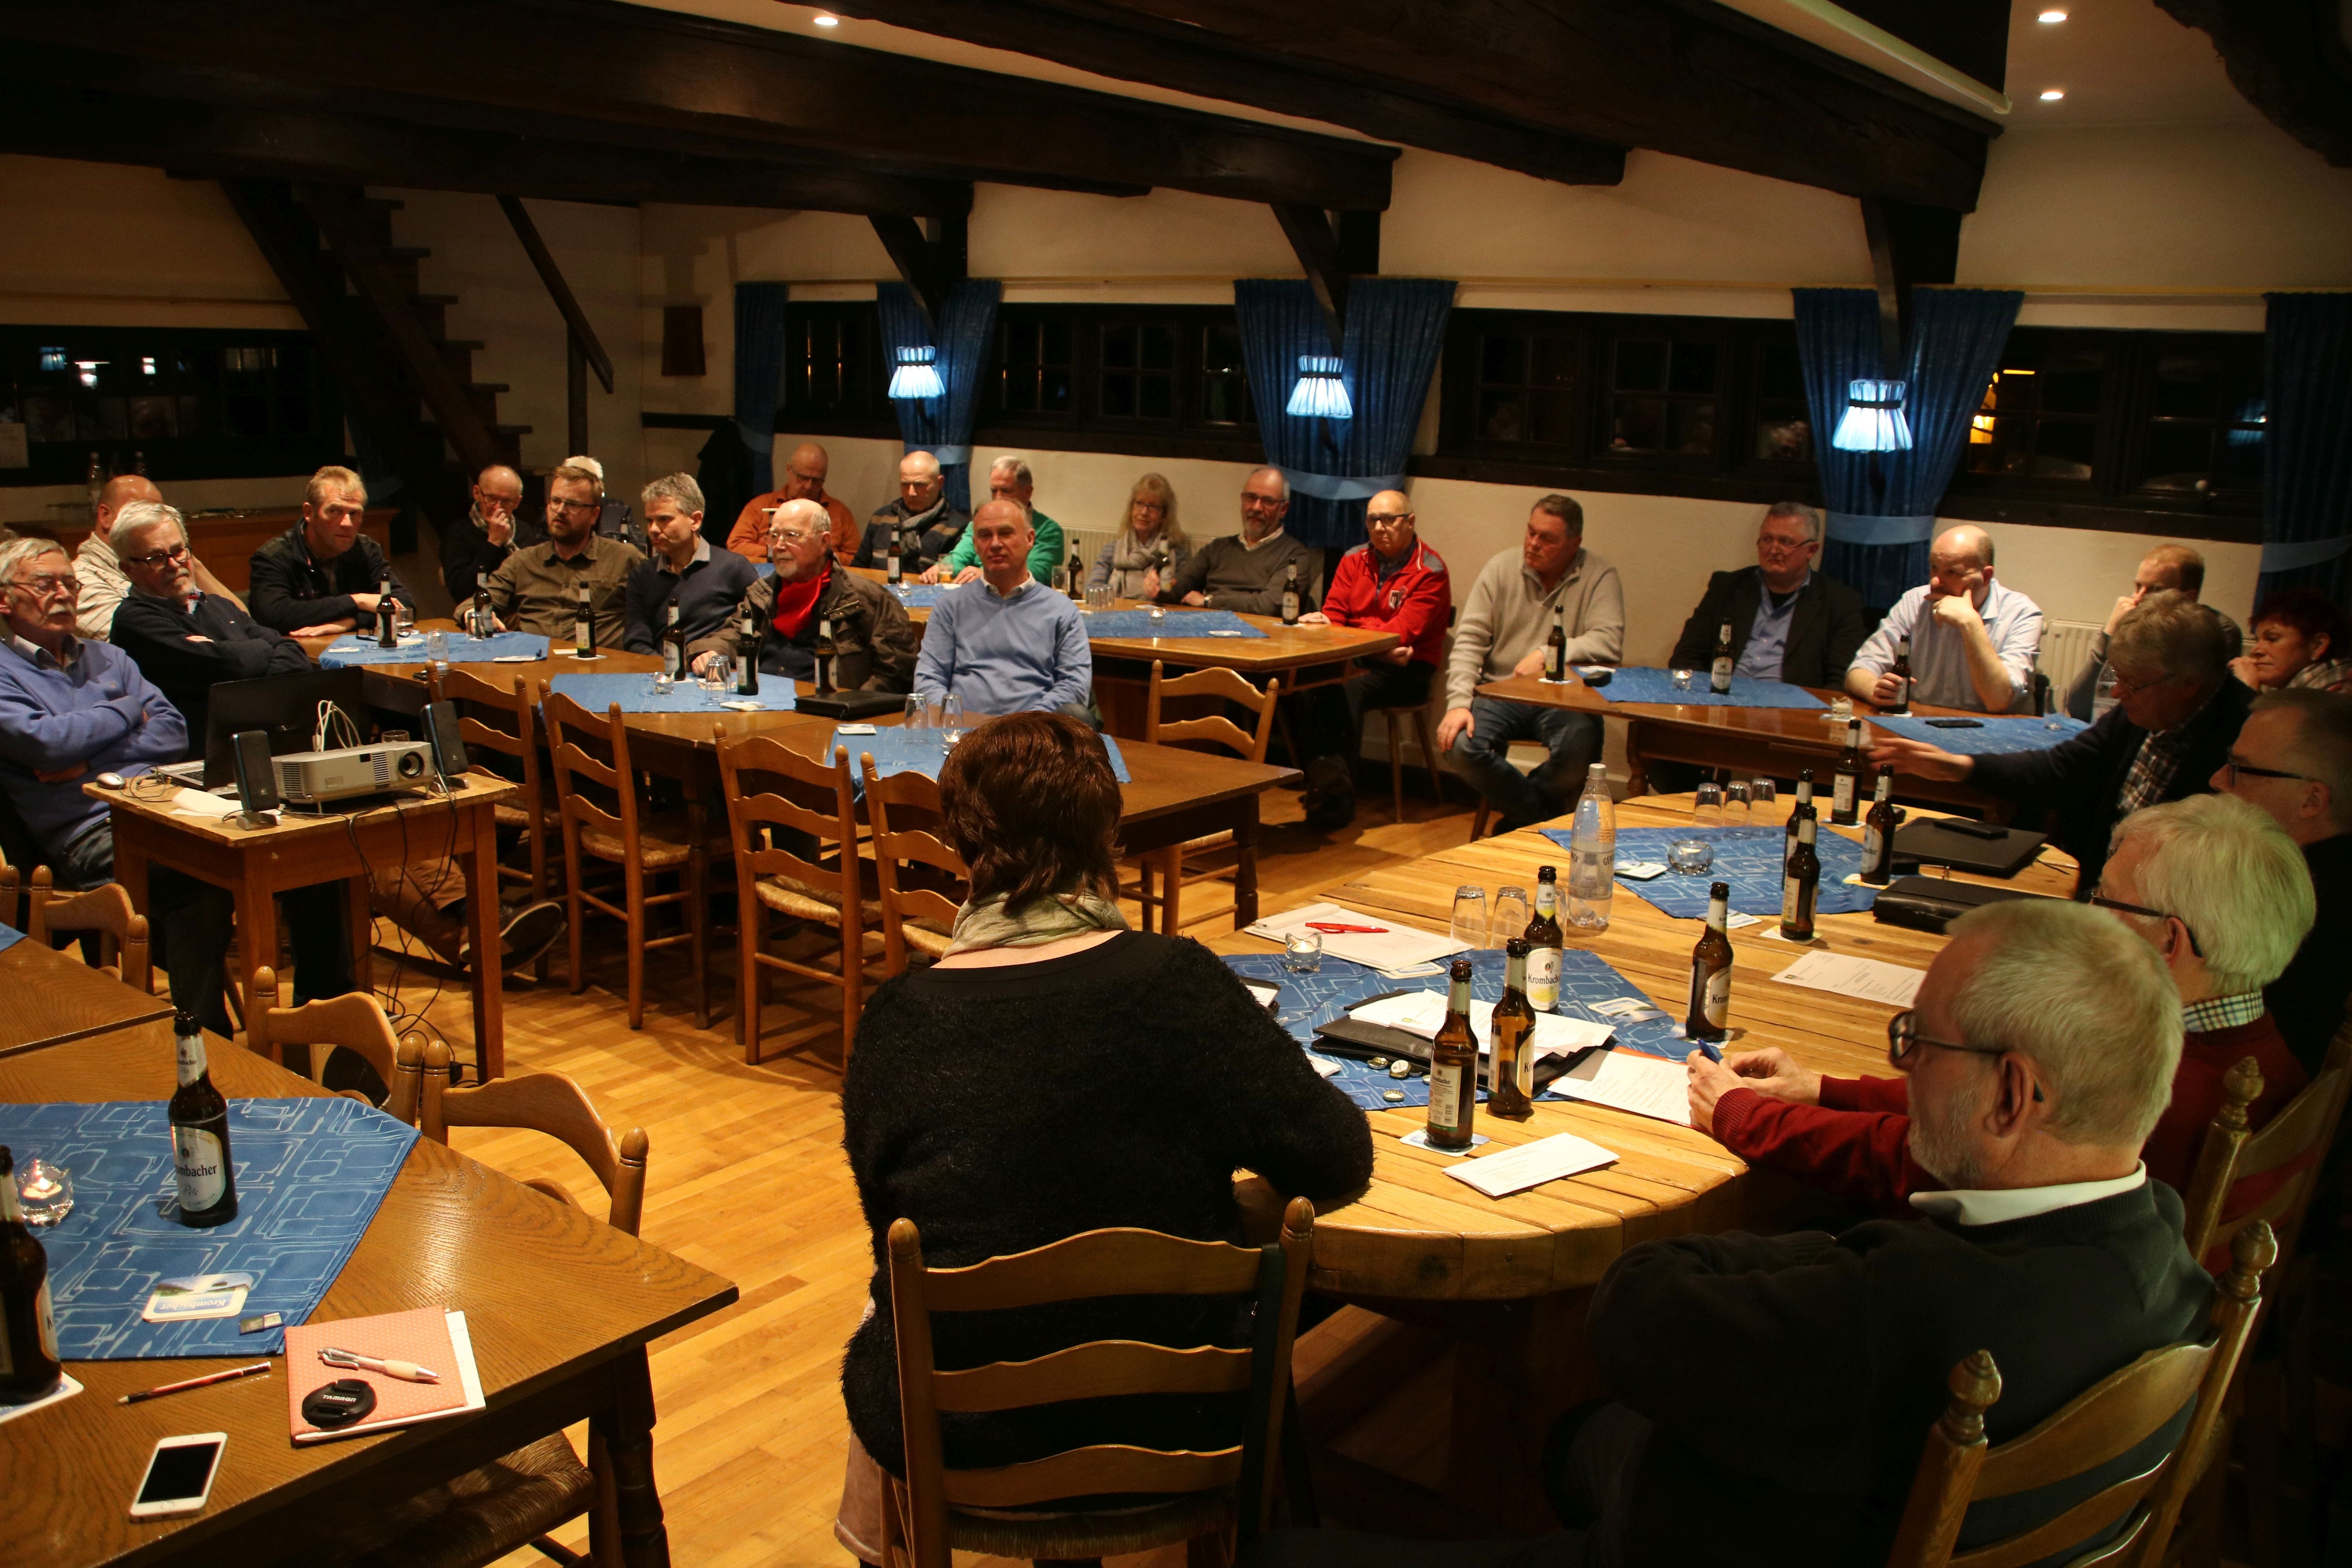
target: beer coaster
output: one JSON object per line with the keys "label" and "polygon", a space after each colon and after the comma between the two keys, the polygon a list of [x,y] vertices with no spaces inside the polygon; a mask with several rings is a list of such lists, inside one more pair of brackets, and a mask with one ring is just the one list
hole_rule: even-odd
{"label": "beer coaster", "polygon": [[1735,930],[1760,923],[1762,917],[1738,911],[1731,911],[1727,914],[1726,925],[1727,929]]}
{"label": "beer coaster", "polygon": [[1664,863],[1651,861],[1636,861],[1622,865],[1616,868],[1615,875],[1620,878],[1635,880],[1645,880],[1652,879],[1666,872],[1670,868]]}
{"label": "beer coaster", "polygon": [[1433,1146],[1427,1140],[1426,1127],[1423,1127],[1403,1135],[1398,1140],[1401,1143],[1448,1157],[1465,1157],[1478,1147],[1490,1142],[1488,1135],[1474,1133],[1470,1144],[1465,1148],[1452,1149]]}

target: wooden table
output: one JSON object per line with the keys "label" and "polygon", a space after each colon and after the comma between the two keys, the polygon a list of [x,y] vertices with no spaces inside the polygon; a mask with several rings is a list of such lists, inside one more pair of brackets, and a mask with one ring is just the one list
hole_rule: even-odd
{"label": "wooden table", "polygon": [[[1360,1474],[1334,1456],[1339,1485],[1356,1502],[1423,1522],[1445,1520],[1461,1529],[1549,1530],[1534,1467],[1547,1423],[1569,1404],[1603,1393],[1583,1359],[1581,1323],[1591,1287],[1626,1247],[1664,1236],[1780,1225],[1810,1197],[1793,1183],[1748,1167],[1711,1138],[1673,1124],[1581,1103],[1544,1100],[1524,1123],[1479,1116],[1476,1128],[1503,1147],[1572,1131],[1619,1153],[1616,1164],[1494,1201],[1444,1174],[1447,1159],[1396,1142],[1426,1122],[1421,1108],[1371,1113],[1375,1173],[1363,1195],[1317,1216],[1312,1288],[1401,1320],[1442,1327],[1456,1339],[1454,1402],[1443,1497],[1429,1497],[1399,1478]],[[1762,924],[1734,931],[1733,1048],[1780,1046],[1808,1067],[1842,1076],[1886,1075],[1885,1005],[1769,982],[1808,948],[1760,936]],[[1539,864],[1566,865],[1566,852],[1531,828],[1369,873],[1328,896],[1342,906],[1444,931],[1456,885],[1535,887]],[[1569,945],[1596,952],[1676,1021],[1686,1013],[1690,954],[1701,924],[1670,918],[1620,887],[1606,932],[1569,931]],[[1821,917],[1815,947],[1925,969],[1946,939],[1854,914]],[[1693,798],[1687,794],[1619,804],[1620,826],[1687,825]],[[2006,885],[2063,897],[2072,886],[2072,861],[2051,850]],[[1237,931],[1209,943],[1219,952],[1273,952],[1277,945]],[[1245,1207],[1263,1214],[1276,1200],[1255,1177],[1242,1184]],[[1784,822],[1792,800],[1758,809],[1758,825]]]}
{"label": "wooden table", "polygon": [[[85,1394],[0,1426],[0,1517],[8,1520],[5,1557],[12,1568],[83,1568],[96,1564],[269,1563],[331,1543],[341,1525],[585,1418],[605,1440],[617,1480],[623,1558],[636,1568],[667,1563],[667,1542],[651,1467],[652,1400],[645,1347],[656,1337],[736,1301],[734,1285],[428,1140],[419,1140],[313,1321],[441,1306],[466,1310],[487,1401],[486,1410],[393,1433],[297,1448],[289,1440],[282,1357],[273,1373],[125,1407],[118,1395],[233,1365],[223,1360],[151,1360],[71,1363]],[[174,1085],[170,1025],[152,1022],[0,1060],[0,1100],[26,1103],[165,1098]],[[207,1508],[198,1516],[133,1523],[125,1510],[154,1440],[165,1435],[216,1429],[229,1434]],[[318,1087],[217,1037],[207,1040],[213,1079],[231,1097],[317,1095]]]}
{"label": "wooden table", "polygon": [[[1664,761],[1732,770],[1733,774],[1792,779],[1801,768],[1815,769],[1817,795],[1828,797],[1833,766],[1844,745],[1844,726],[1823,710],[1745,708],[1696,704],[1612,703],[1571,673],[1570,681],[1557,686],[1534,678],[1512,677],[1479,685],[1475,695],[1501,700],[1566,709],[1625,721],[1630,795],[1647,793],[1646,765]],[[2011,804],[1967,785],[1899,773],[1896,785],[1899,797],[1961,807],[2006,822]],[[1868,721],[1881,710],[1857,699],[1852,710],[1864,720],[1864,743],[1885,732]],[[1915,704],[1910,711],[1920,716],[1982,717],[1965,710]],[[1847,694],[1834,689],[1806,689],[1827,702]]]}
{"label": "wooden table", "polygon": [[173,1017],[173,1009],[170,998],[145,994],[81,962],[78,950],[54,951],[26,936],[0,953],[0,992],[9,1002],[0,1016],[0,1057],[79,1038],[130,1024]]}
{"label": "wooden table", "polygon": [[483,772],[465,774],[448,800],[422,795],[399,796],[354,813],[314,816],[284,807],[275,826],[247,830],[230,818],[191,817],[93,784],[85,790],[110,805],[115,844],[115,875],[142,913],[147,908],[148,867],[158,862],[232,891],[237,898],[241,955],[248,994],[258,968],[276,963],[279,943],[275,893],[338,880],[348,882],[357,980],[366,984],[372,928],[368,899],[371,874],[449,854],[466,874],[473,962],[469,980],[478,1061],[483,1078],[503,1077],[502,976],[495,958],[500,948],[494,806],[519,793],[518,786]]}

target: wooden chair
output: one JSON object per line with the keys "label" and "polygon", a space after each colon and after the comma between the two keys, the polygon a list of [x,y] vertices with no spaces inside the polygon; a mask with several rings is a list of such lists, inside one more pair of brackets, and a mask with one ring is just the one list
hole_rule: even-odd
{"label": "wooden chair", "polygon": [[459,717],[459,735],[465,746],[510,758],[516,766],[509,775],[520,783],[520,798],[493,806],[494,818],[501,826],[520,828],[529,858],[528,869],[500,865],[498,873],[500,881],[526,884],[534,901],[549,897],[550,826],[554,817],[546,773],[541,764],[538,714],[526,681],[506,689],[457,668],[433,679],[433,699],[456,703]]}
{"label": "wooden chair", "polygon": [[1444,775],[1426,701],[1417,704],[1366,710],[1384,717],[1387,752],[1391,780],[1393,820],[1400,825],[1405,819],[1402,799],[1402,743],[1404,724],[1412,723],[1429,773],[1433,796],[1442,807],[1445,799],[1443,782]]}
{"label": "wooden chair", "polygon": [[[527,1544],[560,1563],[620,1562],[614,1466],[598,1422],[592,1422],[589,1459],[585,1466],[561,1430],[446,1482],[350,1521],[353,1535],[334,1568],[480,1568]],[[445,1144],[452,1125],[529,1129],[556,1138],[577,1152],[609,1194],[609,1225],[635,1237],[641,1220],[649,1140],[636,1128],[616,1141],[578,1084],[560,1074],[543,1073],[501,1079],[467,1090],[447,1088],[448,1047],[434,1040],[422,1050],[423,1131]],[[583,1558],[549,1538],[548,1532],[585,1512],[590,1518],[591,1553]],[[579,1206],[559,1183],[532,1179],[528,1184],[572,1208]],[[402,1052],[414,1058],[415,1042],[406,1042]]]}
{"label": "wooden chair", "polygon": [[954,921],[969,881],[969,870],[957,849],[930,829],[940,826],[940,809],[937,781],[912,771],[885,776],[877,774],[871,753],[861,753],[859,762],[878,886],[878,901],[884,934],[886,975],[904,973],[911,947],[935,960],[945,955],[950,942]]}
{"label": "wooden chair", "polygon": [[[1152,743],[1219,748],[1254,763],[1264,763],[1273,733],[1282,683],[1276,678],[1262,691],[1234,671],[1214,668],[1171,679],[1164,676],[1161,661],[1153,661],[1147,701],[1145,740]],[[1233,880],[1244,853],[1230,832],[1219,832],[1137,858],[1138,878],[1119,890],[1139,900],[1142,928],[1178,935],[1182,925],[1181,904],[1183,888],[1212,879]],[[1163,699],[1213,698],[1251,710],[1257,717],[1254,734],[1221,713],[1183,720],[1163,720]]]}
{"label": "wooden chair", "polygon": [[[881,919],[880,905],[866,897],[857,847],[858,829],[846,750],[836,745],[829,768],[764,736],[729,740],[721,724],[714,730],[737,870],[739,1030],[747,1065],[761,1061],[761,1014],[768,971],[774,970],[834,985],[842,991],[841,1064],[845,1069],[862,1007],[866,931]],[[838,933],[836,971],[767,952],[767,911],[834,928]],[[820,858],[830,847],[834,863],[806,858],[775,841],[777,829],[814,841]],[[815,808],[818,798],[831,809]]]}
{"label": "wooden chair", "polygon": [[[328,1047],[311,1055],[310,1066],[312,1080],[323,1082],[327,1061],[336,1048],[350,1050],[369,1063],[390,1090],[383,1110],[404,1123],[415,1124],[422,1098],[421,1037],[412,1034],[404,1043],[395,1036],[389,1019],[372,993],[355,992],[292,1007],[278,1006],[278,981],[273,967],[258,968],[248,999],[247,1026],[248,1048],[283,1064],[287,1046]],[[348,1098],[366,1099],[355,1091],[344,1091]]]}
{"label": "wooden chair", "polygon": [[[681,813],[655,816],[644,809],[644,781],[631,764],[627,729],[617,703],[598,716],[539,683],[558,798],[568,884],[571,992],[578,995],[588,984],[583,952],[584,914],[591,910],[625,922],[629,1023],[632,1030],[643,1027],[646,954],[684,942],[691,946],[697,1028],[709,1026],[708,852]],[[583,856],[617,868],[623,898],[620,903],[587,890],[583,877]],[[687,930],[658,938],[647,935],[647,914],[662,905],[682,905]],[[646,890],[650,877],[682,872],[683,886],[661,894]]]}
{"label": "wooden chair", "polygon": [[[1294,1332],[1310,1252],[1313,1206],[1304,1198],[1290,1201],[1278,1243],[1256,1249],[1135,1229],[1097,1229],[1026,1252],[958,1268],[926,1268],[916,1223],[901,1216],[888,1230],[888,1255],[907,1480],[886,1485],[884,1563],[949,1568],[951,1548],[1033,1560],[1089,1560],[1206,1536],[1247,1540],[1266,1527],[1276,1480]],[[931,1314],[1023,1307],[1098,1297],[1139,1294],[1255,1297],[1255,1340],[1249,1349],[1175,1349],[1119,1339],[1082,1343],[1032,1360],[943,1373],[933,1364]],[[943,1468],[940,1413],[992,1412],[1099,1394],[1245,1393],[1248,1402],[1240,1440],[1214,1452],[1169,1452],[1122,1445],[1093,1445],[999,1468],[952,1470]],[[1135,1492],[1181,1494],[1164,1503],[1100,1513],[1037,1511],[1037,1505],[1066,1498]]]}
{"label": "wooden chair", "polygon": [[[2205,1467],[2221,1415],[2225,1391],[2251,1334],[2261,1300],[2262,1276],[2276,1258],[2276,1244],[2267,1225],[2257,1222],[2239,1233],[2233,1244],[2233,1266],[2218,1284],[2210,1339],[2153,1350],[2090,1388],[2033,1429],[1996,1447],[1988,1446],[1982,1415],[2000,1395],[2000,1376],[1990,1353],[1981,1350],[1953,1367],[1948,1382],[1953,1402],[1928,1434],[1889,1561],[1890,1568],[2019,1568],[2122,1523],[2108,1543],[2071,1559],[2067,1568],[2154,1563],[2164,1554],[2185,1497]],[[2164,1457],[2137,1474],[2120,1479],[2037,1528],[1956,1554],[1955,1544],[1970,1503],[2015,1495],[2093,1470],[2129,1452],[2175,1418],[2192,1399],[2195,1406],[2180,1436]]]}
{"label": "wooden chair", "polygon": [[5,850],[0,850],[0,925],[16,926],[24,919],[20,907],[23,896],[17,868],[5,858]]}
{"label": "wooden chair", "polygon": [[[1514,741],[1506,747],[1505,761],[1523,774],[1531,773],[1549,758],[1549,751],[1540,742]],[[1494,808],[1481,795],[1475,812],[1471,833],[1473,843],[1486,836],[1494,816]]]}
{"label": "wooden chair", "polygon": [[38,944],[54,946],[53,937],[67,933],[97,932],[101,938],[101,967],[138,991],[152,994],[152,969],[147,917],[135,913],[126,890],[112,882],[79,893],[55,893],[50,868],[39,865],[33,871],[29,890],[27,936]]}

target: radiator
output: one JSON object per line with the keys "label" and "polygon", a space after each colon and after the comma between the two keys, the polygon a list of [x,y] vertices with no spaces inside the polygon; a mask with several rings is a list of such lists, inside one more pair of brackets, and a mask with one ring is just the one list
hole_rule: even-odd
{"label": "radiator", "polygon": [[2066,689],[2091,658],[2094,643],[2103,627],[2101,624],[2044,619],[2038,665],[2051,685],[2053,705],[2063,700]]}
{"label": "radiator", "polygon": [[1083,570],[1090,573],[1104,548],[1116,535],[1116,531],[1100,529],[1076,529],[1066,524],[1064,528],[1065,555],[1074,552],[1077,554]]}

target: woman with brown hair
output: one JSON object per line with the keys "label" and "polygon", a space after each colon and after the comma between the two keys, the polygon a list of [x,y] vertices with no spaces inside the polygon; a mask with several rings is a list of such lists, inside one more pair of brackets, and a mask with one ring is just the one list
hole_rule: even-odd
{"label": "woman with brown hair", "polygon": [[2253,619],[2244,655],[2232,662],[2232,669],[2245,684],[2261,691],[2289,689],[2352,691],[2352,647],[2343,612],[2316,589],[2299,587],[2278,592],[2263,602]]}
{"label": "woman with brown hair", "polygon": [[[885,983],[866,1004],[843,1089],[845,1145],[874,1242],[873,1309],[850,1339],[842,1378],[855,1445],[838,1533],[848,1547],[873,1561],[869,1500],[879,1496],[871,1459],[898,1473],[904,1464],[884,1239],[897,1217],[917,1221],[928,1266],[961,1267],[1104,1226],[1135,1226],[1202,1239],[1242,1240],[1232,1173],[1250,1169],[1284,1194],[1327,1198],[1358,1190],[1370,1176],[1372,1152],[1365,1116],[1312,1069],[1303,1050],[1219,960],[1193,941],[1128,930],[1117,905],[1114,845],[1121,796],[1102,743],[1087,726],[1064,715],[1030,712],[988,720],[950,751],[940,781],[945,827],[971,873],[948,957]],[[1161,1447],[1221,1447],[1234,1440],[1238,1408],[1228,1396],[1123,1396],[944,1420],[945,1458],[950,1468],[1001,1466],[1103,1441]],[[932,1326],[941,1367],[1027,1360],[1087,1339],[1127,1338],[1180,1346],[1247,1343],[1247,1322],[1227,1300],[1131,1297],[1028,1310],[939,1316]]]}
{"label": "woman with brown hair", "polygon": [[1108,585],[1116,598],[1151,600],[1191,554],[1189,541],[1178,521],[1176,496],[1170,481],[1155,471],[1140,476],[1132,489],[1126,519],[1115,538],[1104,546],[1089,574],[1089,586]]}

